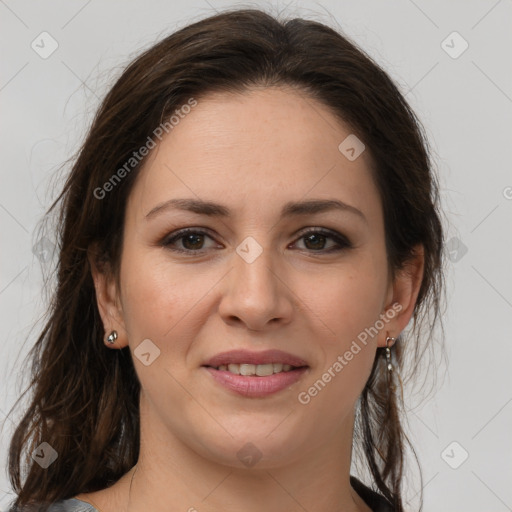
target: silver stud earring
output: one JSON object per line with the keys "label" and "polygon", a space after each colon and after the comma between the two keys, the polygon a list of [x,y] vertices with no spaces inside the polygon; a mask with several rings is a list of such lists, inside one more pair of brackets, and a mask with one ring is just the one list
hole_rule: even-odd
{"label": "silver stud earring", "polygon": [[110,344],[116,343],[115,342],[118,336],[117,331],[113,330],[112,330],[107,338],[107,342]]}
{"label": "silver stud earring", "polygon": [[386,356],[387,368],[390,373],[393,371],[393,366],[391,360],[391,351],[389,343],[390,341],[392,342],[391,346],[396,340],[396,338],[391,337],[387,337],[386,340]]}

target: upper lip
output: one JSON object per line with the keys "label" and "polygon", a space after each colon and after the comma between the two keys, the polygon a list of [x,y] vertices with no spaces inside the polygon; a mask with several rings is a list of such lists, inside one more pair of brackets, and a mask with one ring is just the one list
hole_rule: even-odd
{"label": "upper lip", "polygon": [[240,364],[244,363],[258,365],[262,364],[277,363],[287,364],[296,367],[308,366],[307,362],[300,358],[291,354],[276,349],[257,352],[239,349],[220,353],[214,356],[205,362],[203,366],[217,367],[222,365],[233,364]]}

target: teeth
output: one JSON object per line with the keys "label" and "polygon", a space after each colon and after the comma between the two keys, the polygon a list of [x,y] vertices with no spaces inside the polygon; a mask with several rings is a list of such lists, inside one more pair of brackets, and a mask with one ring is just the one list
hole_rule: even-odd
{"label": "teeth", "polygon": [[272,363],[268,364],[258,365],[255,366],[255,372],[257,376],[268,376],[273,374],[274,372]]}
{"label": "teeth", "polygon": [[232,364],[226,365],[221,365],[216,369],[224,371],[228,371],[235,374],[246,376],[268,376],[277,373],[290,371],[293,367],[289,364],[275,363],[271,363],[258,365],[250,364]]}
{"label": "teeth", "polygon": [[282,371],[283,369],[283,364],[281,363],[273,363],[273,369],[274,373],[278,373]]}
{"label": "teeth", "polygon": [[256,373],[256,365],[250,364],[241,364],[240,363],[239,368],[240,375],[248,376],[251,375],[255,375]]}

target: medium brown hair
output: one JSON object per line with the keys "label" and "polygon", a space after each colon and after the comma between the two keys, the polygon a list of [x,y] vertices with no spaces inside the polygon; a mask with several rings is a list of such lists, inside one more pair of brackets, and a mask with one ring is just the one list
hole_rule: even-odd
{"label": "medium brown hair", "polygon": [[[9,449],[9,476],[17,497],[15,504],[46,503],[109,487],[137,463],[139,451],[139,384],[129,347],[109,351],[103,344],[104,329],[98,310],[87,250],[97,245],[97,263],[113,270],[118,281],[126,203],[144,158],[101,200],[94,194],[152,135],[154,130],[192,97],[198,99],[217,91],[244,93],[251,87],[292,86],[296,91],[325,105],[363,141],[375,164],[372,172],[382,200],[388,264],[394,275],[414,256],[414,246],[421,244],[424,250],[424,274],[414,312],[411,334],[399,336],[394,347],[394,364],[405,382],[406,370],[413,375],[431,342],[434,326],[439,320],[443,283],[442,260],[443,233],[440,215],[437,183],[424,130],[392,79],[366,54],[341,33],[321,23],[302,19],[281,20],[257,9],[228,10],[186,26],[155,44],[130,63],[102,101],[62,191],[47,212],[47,216],[60,204],[57,228],[58,244],[57,283],[48,312],[48,319],[29,355],[32,359],[30,391],[32,400],[14,432]],[[371,374],[359,400],[354,437],[377,490],[391,502],[397,511],[403,511],[403,482],[407,437],[403,429],[401,399],[388,387],[384,348],[378,348]],[[48,442],[59,456],[46,470],[29,456],[41,442]],[[410,363],[403,365],[405,352],[410,351]]]}

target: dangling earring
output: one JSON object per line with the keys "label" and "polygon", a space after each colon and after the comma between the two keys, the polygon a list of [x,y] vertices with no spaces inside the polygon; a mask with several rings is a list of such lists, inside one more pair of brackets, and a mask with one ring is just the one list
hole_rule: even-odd
{"label": "dangling earring", "polygon": [[391,341],[393,345],[396,340],[396,338],[392,337],[387,337],[386,340],[386,359],[388,372],[392,373],[393,369],[393,366],[391,360],[391,349],[389,343]]}
{"label": "dangling earring", "polygon": [[112,330],[107,338],[107,342],[110,344],[116,343],[115,342],[118,337],[117,331],[113,330]]}
{"label": "dangling earring", "polygon": [[[397,388],[394,382],[393,375],[395,373],[391,358],[391,346],[396,342],[396,338],[387,336],[386,341],[386,347],[385,351],[386,355],[386,362],[388,381],[388,386],[391,392],[395,392]],[[400,383],[401,388],[402,386],[401,379],[399,374],[396,375]]]}

